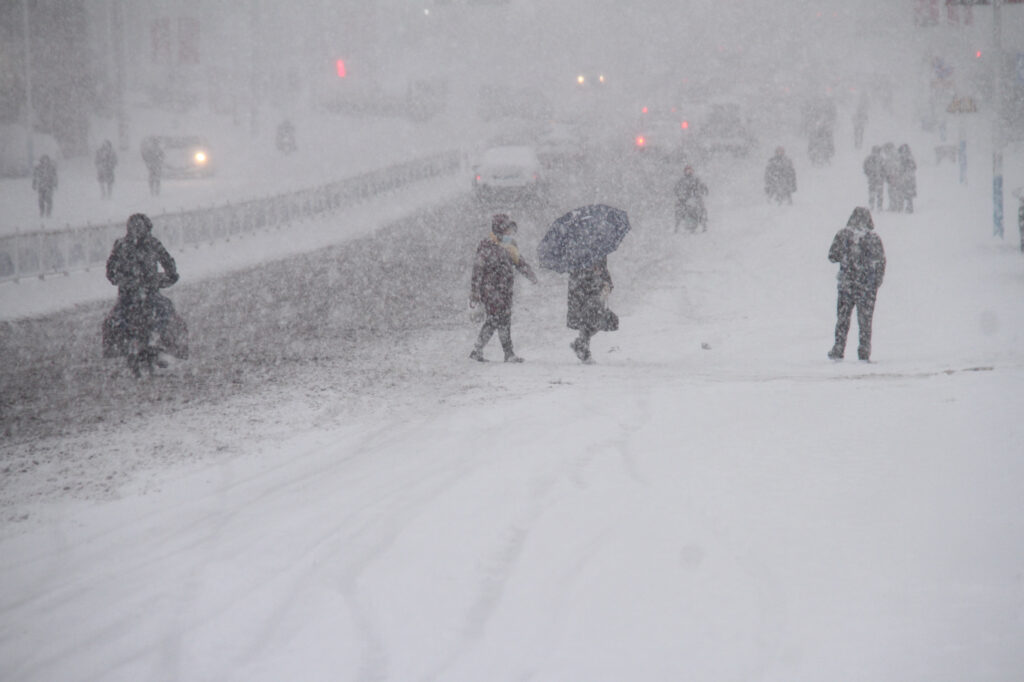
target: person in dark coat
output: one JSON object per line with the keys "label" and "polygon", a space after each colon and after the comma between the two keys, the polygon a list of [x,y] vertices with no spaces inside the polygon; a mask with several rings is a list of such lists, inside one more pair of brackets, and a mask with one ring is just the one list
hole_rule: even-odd
{"label": "person in dark coat", "polygon": [[101,194],[102,198],[107,199],[111,198],[114,179],[114,170],[118,162],[118,158],[116,153],[110,140],[106,140],[98,149],[95,156],[95,164],[97,171],[97,177],[101,187]]}
{"label": "person in dark coat", "polygon": [[896,189],[896,205],[895,210],[899,212],[913,213],[913,200],[916,196],[916,163],[908,144],[902,144],[897,151],[895,164],[894,185]]}
{"label": "person in dark coat", "polygon": [[835,235],[828,254],[829,261],[839,263],[838,284],[837,319],[835,330],[835,343],[828,355],[829,359],[838,360],[843,359],[853,308],[857,309],[859,335],[858,358],[863,361],[869,361],[871,350],[872,320],[877,292],[884,278],[886,262],[882,241],[875,232],[870,210],[863,207],[856,207],[851,215],[846,226]]}
{"label": "person in dark coat", "polygon": [[678,232],[681,222],[691,213],[695,214],[695,224],[702,226],[702,231],[707,231],[707,212],[704,202],[704,198],[708,193],[708,187],[696,174],[692,166],[687,165],[684,169],[684,174],[674,186],[674,192],[676,196],[675,215],[675,231]]}
{"label": "person in dark coat", "polygon": [[882,145],[881,154],[884,181],[886,186],[889,200],[888,211],[897,211],[897,206],[899,201],[898,168],[899,161],[897,155],[897,151],[894,143],[889,142]]}
{"label": "person in dark coat", "polygon": [[187,357],[187,330],[175,311],[171,300],[159,293],[159,289],[175,283],[180,279],[174,259],[159,240],[152,233],[152,222],[145,214],[137,213],[129,217],[125,236],[116,240],[106,264],[106,275],[109,282],[118,287],[118,301],[103,324],[104,356],[109,357],[126,354],[131,339],[129,331],[141,316],[155,320],[153,330],[160,335],[162,347],[179,358]]}
{"label": "person in dark coat", "polygon": [[774,200],[780,204],[785,202],[792,205],[792,194],[797,190],[796,175],[792,161],[786,156],[784,148],[780,146],[776,148],[775,154],[767,163],[764,178],[766,194],[770,200]]}
{"label": "person in dark coat", "polygon": [[48,155],[43,155],[35,167],[33,173],[32,188],[37,192],[40,217],[49,217],[52,211],[53,199],[53,194],[58,185],[58,178],[56,166]]}
{"label": "person in dark coat", "polygon": [[867,178],[869,197],[869,210],[882,210],[884,201],[885,169],[881,146],[872,146],[871,152],[865,159],[863,165],[863,171]]}
{"label": "person in dark coat", "polygon": [[151,195],[159,195],[163,169],[164,159],[164,152],[159,142],[156,138],[151,137],[145,139],[141,146],[141,154],[148,171],[148,179]]}
{"label": "person in dark coat", "polygon": [[517,225],[507,214],[497,214],[492,217],[491,235],[479,243],[472,272],[470,302],[471,309],[483,305],[485,318],[476,343],[469,357],[480,362],[486,361],[482,351],[496,330],[504,353],[505,362],[523,363],[522,358],[514,353],[511,335],[511,320],[515,271],[519,272],[535,285],[538,280],[533,270],[520,253],[514,237],[517,231]]}
{"label": "person in dark coat", "polygon": [[592,363],[590,348],[590,340],[598,331],[617,331],[619,323],[618,317],[607,306],[607,299],[613,288],[613,282],[607,267],[607,258],[603,257],[589,266],[569,272],[568,294],[567,326],[579,332],[578,337],[569,345],[582,363]]}

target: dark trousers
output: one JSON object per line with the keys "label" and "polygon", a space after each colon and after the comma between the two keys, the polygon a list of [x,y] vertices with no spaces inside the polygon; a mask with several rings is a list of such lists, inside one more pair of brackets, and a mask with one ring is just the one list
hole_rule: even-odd
{"label": "dark trousers", "polygon": [[475,348],[479,351],[483,349],[496,331],[506,358],[514,354],[511,335],[511,315],[492,315],[488,314],[481,328]]}
{"label": "dark trousers", "polygon": [[880,183],[877,184],[869,183],[869,210],[882,210],[883,206],[883,200],[884,184]]}
{"label": "dark trousers", "polygon": [[833,352],[841,358],[844,353],[851,321],[852,310],[856,307],[859,333],[858,358],[862,360],[869,360],[871,351],[872,322],[877,290],[861,291],[840,287],[838,291],[837,314],[837,321],[835,329],[835,344]]}
{"label": "dark trousers", "polygon": [[50,215],[52,210],[53,198],[53,190],[42,189],[38,193],[38,202],[41,217]]}

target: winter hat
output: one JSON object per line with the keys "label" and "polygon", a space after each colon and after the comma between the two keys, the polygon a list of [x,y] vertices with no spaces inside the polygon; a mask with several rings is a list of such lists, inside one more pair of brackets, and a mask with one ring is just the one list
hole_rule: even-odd
{"label": "winter hat", "polygon": [[873,221],[869,209],[864,207],[856,207],[853,211],[846,226],[854,229],[861,227],[869,230],[874,229]]}
{"label": "winter hat", "polygon": [[495,214],[492,218],[492,231],[495,235],[500,236],[507,234],[512,233],[517,231],[517,224],[506,214]]}

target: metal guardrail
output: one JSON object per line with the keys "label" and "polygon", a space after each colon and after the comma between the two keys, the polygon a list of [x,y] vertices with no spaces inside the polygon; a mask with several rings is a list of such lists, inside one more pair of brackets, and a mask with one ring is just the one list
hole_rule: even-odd
{"label": "metal guardrail", "polygon": [[[269,197],[203,208],[150,216],[154,224],[154,232],[169,249],[206,244],[284,225],[347,207],[418,181],[450,174],[458,170],[461,164],[461,154],[457,151],[449,151],[391,166],[320,186]],[[125,233],[124,220],[98,225],[89,225],[49,231],[37,231],[0,236],[0,281],[16,281],[21,278],[64,274],[105,264],[114,241]]]}

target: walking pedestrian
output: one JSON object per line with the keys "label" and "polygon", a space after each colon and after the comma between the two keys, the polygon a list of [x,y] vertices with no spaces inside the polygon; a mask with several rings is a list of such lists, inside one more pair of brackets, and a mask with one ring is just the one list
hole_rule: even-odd
{"label": "walking pedestrian", "polygon": [[886,262],[882,241],[874,230],[873,221],[869,209],[857,206],[851,215],[846,226],[835,235],[828,254],[829,261],[839,263],[837,311],[834,346],[828,353],[829,358],[835,360],[843,359],[853,308],[857,310],[859,336],[858,357],[861,361],[869,361],[871,352],[872,321],[877,292],[884,278]]}
{"label": "walking pedestrian", "polygon": [[913,213],[913,200],[916,196],[916,163],[908,144],[902,144],[897,151],[895,182],[897,189],[897,201],[896,210],[900,212]]}
{"label": "walking pedestrian", "polygon": [[601,259],[585,267],[569,272],[568,295],[567,326],[571,329],[578,330],[578,337],[569,345],[582,363],[589,364],[593,362],[590,347],[590,340],[598,331],[617,331],[619,324],[618,316],[607,307],[607,299],[613,288],[613,282],[607,267],[607,256]]}
{"label": "walking pedestrian", "polygon": [[56,166],[48,155],[42,155],[33,172],[32,188],[37,192],[40,217],[49,217],[52,211],[53,201],[53,195],[58,185],[58,176]]}
{"label": "walking pedestrian", "polygon": [[504,353],[504,362],[520,363],[524,360],[514,352],[511,334],[511,321],[515,271],[519,272],[535,285],[538,280],[533,270],[520,253],[514,237],[517,232],[517,225],[507,214],[497,214],[492,217],[491,235],[478,244],[471,280],[470,307],[474,309],[482,305],[485,317],[475,345],[469,356],[472,360],[485,361],[483,349],[496,331]]}
{"label": "walking pedestrian", "polygon": [[881,147],[876,145],[872,147],[871,153],[865,159],[863,165],[863,171],[867,178],[869,197],[869,210],[883,210],[885,177],[884,163],[881,152]]}
{"label": "walking pedestrian", "polygon": [[97,177],[100,184],[102,198],[107,199],[111,198],[114,179],[114,170],[118,162],[118,158],[116,153],[110,140],[105,140],[103,144],[98,149],[95,156],[95,164],[97,171]]}
{"label": "walking pedestrian", "polygon": [[141,150],[141,155],[147,167],[149,187],[152,196],[156,196],[160,194],[160,188],[162,176],[164,159],[164,153],[162,148],[158,139],[154,137],[149,137],[142,141]]}

